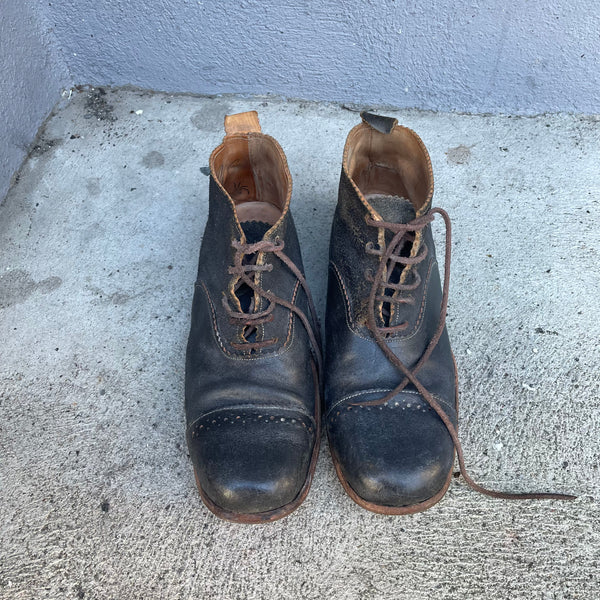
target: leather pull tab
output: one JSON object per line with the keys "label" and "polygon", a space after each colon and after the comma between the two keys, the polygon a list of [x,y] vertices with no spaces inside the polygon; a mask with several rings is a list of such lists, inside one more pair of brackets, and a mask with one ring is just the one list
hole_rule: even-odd
{"label": "leather pull tab", "polygon": [[239,134],[243,134],[251,132],[261,132],[261,128],[258,117],[258,113],[255,111],[250,111],[248,112],[240,113],[232,115],[226,115],[225,118],[224,124],[226,135]]}
{"label": "leather pull tab", "polygon": [[378,115],[364,111],[360,113],[362,121],[380,133],[387,134],[391,133],[398,122],[395,118]]}

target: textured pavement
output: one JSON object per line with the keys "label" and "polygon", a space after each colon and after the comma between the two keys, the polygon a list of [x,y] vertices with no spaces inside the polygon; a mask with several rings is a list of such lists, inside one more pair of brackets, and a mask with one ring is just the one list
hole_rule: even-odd
{"label": "textured pavement", "polygon": [[[453,220],[453,254],[448,325],[460,377],[460,432],[470,472],[478,482],[510,491],[563,491],[581,495],[575,502],[494,500],[477,494],[456,477],[443,501],[425,513],[405,517],[377,516],[358,507],[343,493],[324,443],[309,499],[294,513],[281,521],[257,527],[218,521],[199,501],[185,444],[183,402],[184,356],[198,252],[207,211],[208,156],[221,139],[224,114],[257,108],[265,132],[277,138],[286,153],[294,181],[292,208],[303,249],[307,276],[321,313],[324,307],[328,242],[345,136],[360,117],[350,107],[259,98],[170,96],[132,90],[78,91],[53,114],[0,210],[0,599],[161,599],[260,600],[264,599],[415,600],[480,598],[557,600],[598,597],[600,586],[600,323],[598,317],[600,282],[600,119],[561,115],[526,118],[392,111],[400,122],[418,131],[430,151],[436,180],[435,204],[448,210]],[[437,224],[438,253],[442,252],[443,227]]]}

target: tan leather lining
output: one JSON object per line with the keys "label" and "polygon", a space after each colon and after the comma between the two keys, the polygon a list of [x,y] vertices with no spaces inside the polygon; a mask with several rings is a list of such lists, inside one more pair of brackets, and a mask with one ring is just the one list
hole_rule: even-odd
{"label": "tan leather lining", "polygon": [[375,194],[394,195],[410,199],[417,211],[428,201],[433,183],[430,174],[429,163],[417,136],[409,129],[397,125],[390,134],[382,134],[364,123],[350,131],[347,144],[348,150],[346,167],[351,178],[364,196]]}
{"label": "tan leather lining", "polygon": [[252,220],[262,221],[273,224],[279,219],[285,207],[291,184],[291,180],[280,150],[272,138],[257,132],[228,134],[213,154],[211,167],[215,177],[234,201],[240,222]]}
{"label": "tan leather lining", "polygon": [[281,215],[281,211],[273,205],[265,202],[256,201],[248,202],[236,204],[236,211],[240,222],[251,221],[257,221],[267,223],[272,225],[277,222]]}

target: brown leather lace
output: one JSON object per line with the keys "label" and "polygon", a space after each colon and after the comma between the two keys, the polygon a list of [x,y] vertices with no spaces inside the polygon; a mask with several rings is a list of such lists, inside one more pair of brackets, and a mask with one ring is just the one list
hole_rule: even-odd
{"label": "brown leather lace", "polygon": [[[305,278],[302,273],[289,257],[283,251],[285,245],[283,240],[277,237],[274,241],[264,240],[250,244],[245,244],[237,240],[232,241],[232,246],[237,250],[234,259],[234,265],[227,270],[229,274],[237,276],[239,280],[247,285],[259,296],[269,301],[267,308],[257,312],[232,311],[226,296],[223,296],[223,305],[232,322],[241,326],[250,326],[255,327],[273,320],[273,312],[276,305],[283,306],[298,316],[303,324],[309,337],[317,362],[319,375],[322,375],[322,358],[320,348],[319,326],[313,300]],[[269,264],[258,265],[253,262],[247,263],[243,259],[248,255],[256,255],[261,252],[274,254],[286,265],[298,280],[305,292],[309,306],[310,318],[299,308],[294,304],[277,296],[271,292],[263,289],[254,282],[252,274],[262,272],[272,271],[273,265]],[[241,343],[232,343],[233,347],[250,350],[264,348],[277,343],[277,338]]]}
{"label": "brown leather lace", "polygon": [[[457,453],[461,473],[468,485],[480,493],[496,498],[509,499],[545,499],[574,500],[577,496],[554,493],[510,493],[488,489],[476,483],[466,471],[462,447],[455,427],[438,402],[417,378],[417,374],[431,355],[443,332],[446,320],[449,286],[451,250],[451,224],[449,216],[443,209],[433,208],[428,213],[405,224],[393,223],[368,219],[367,224],[392,232],[394,236],[386,248],[377,250],[371,245],[367,245],[367,252],[381,257],[378,269],[375,275],[369,278],[373,283],[368,301],[369,308],[367,325],[378,345],[393,365],[405,375],[402,382],[380,400],[355,403],[364,406],[383,405],[403,390],[411,382],[421,395],[442,421],[450,434]],[[406,241],[414,241],[416,233],[434,220],[435,214],[439,214],[444,219],[446,234],[443,292],[439,322],[435,332],[423,354],[413,368],[409,369],[394,353],[388,346],[385,340],[388,335],[400,331],[408,326],[407,321],[391,327],[381,327],[376,324],[375,301],[391,303],[414,303],[414,299],[404,295],[390,296],[379,294],[381,288],[394,290],[401,293],[415,290],[422,282],[415,270],[412,274],[414,279],[412,283],[393,283],[387,280],[396,263],[407,266],[417,264],[424,260],[427,254],[426,244],[422,245],[415,257],[403,257],[398,254]],[[388,268],[388,262],[394,263],[392,268]]]}

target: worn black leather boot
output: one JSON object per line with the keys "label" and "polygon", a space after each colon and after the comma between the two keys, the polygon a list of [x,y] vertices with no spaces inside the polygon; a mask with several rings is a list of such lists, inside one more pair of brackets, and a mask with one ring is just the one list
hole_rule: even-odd
{"label": "worn black leather boot", "polygon": [[325,420],[332,454],[340,480],[351,497],[366,509],[388,514],[402,514],[426,509],[442,497],[450,483],[454,457],[453,439],[439,416],[404,370],[420,382],[455,427],[457,422],[457,382],[455,366],[444,322],[446,303],[442,293],[431,229],[433,180],[430,158],[420,138],[412,130],[397,126],[395,119],[363,113],[363,121],[349,133],[344,152],[338,203],[332,227],[327,311],[326,410]]}
{"label": "worn black leather boot", "polygon": [[302,271],[302,261],[297,236],[289,208],[292,184],[285,156],[277,141],[261,132],[256,111],[225,117],[226,136],[210,157],[209,215],[201,247],[186,365],[186,396],[187,440],[200,493],[208,508],[223,519],[251,523],[275,520],[293,511],[306,498],[316,463],[320,433],[320,397],[319,390],[320,358],[318,329],[309,293]]}
{"label": "worn black leather boot", "polygon": [[[412,130],[397,125],[397,120],[363,112],[363,122],[349,132],[344,152],[338,203],[332,226],[326,331],[325,421],[335,468],[346,491],[360,506],[383,514],[406,514],[425,510],[441,499],[450,483],[456,449],[463,478],[473,489],[490,496],[508,499],[574,499],[572,495],[548,493],[512,493],[490,490],[474,482],[466,471],[457,429],[458,391],[456,369],[445,325],[450,265],[450,221],[444,210],[432,208],[433,178],[429,155],[421,139]],[[438,213],[446,225],[444,284],[442,290],[430,224]]]}

